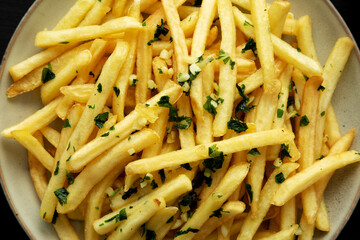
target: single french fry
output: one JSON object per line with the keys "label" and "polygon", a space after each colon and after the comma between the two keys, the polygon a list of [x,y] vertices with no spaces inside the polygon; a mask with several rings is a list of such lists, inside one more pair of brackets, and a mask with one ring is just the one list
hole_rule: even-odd
{"label": "single french fry", "polygon": [[52,171],[53,171],[55,164],[54,158],[50,155],[50,153],[46,151],[39,141],[33,136],[32,137],[31,133],[25,130],[16,130],[12,131],[12,136],[22,145],[38,159],[47,170]]}
{"label": "single french fry", "polygon": [[[151,230],[156,232],[154,233],[158,233],[164,225],[164,224],[168,224],[168,220],[172,217],[178,212],[178,208],[176,207],[171,206],[160,210],[146,223],[145,228]],[[157,234],[156,234],[157,236],[159,235]]]}
{"label": "single french fry", "polygon": [[[199,206],[191,218],[190,218],[175,235],[175,239],[181,240],[182,239],[191,239],[195,236],[195,232],[190,232],[183,234],[179,234],[190,228],[199,230],[202,225],[208,220],[210,216],[215,210],[219,209],[222,205],[230,196],[235,190],[239,186],[246,176],[249,170],[249,163],[243,163],[241,164],[230,167],[224,177],[219,184],[214,190],[212,195],[208,198],[201,204]],[[176,234],[178,234],[177,238]]]}
{"label": "single french fry", "polygon": [[182,20],[180,24],[181,27],[184,32],[185,37],[188,38],[192,36],[193,36],[194,30],[196,25],[199,18],[199,11],[198,13],[197,11],[192,13]]}
{"label": "single french fry", "polygon": [[166,203],[163,197],[157,197],[157,196],[150,199],[142,204],[135,207],[133,214],[128,217],[123,223],[108,236],[108,239],[128,239],[145,223],[158,211],[166,207]]}
{"label": "single french fry", "polygon": [[324,200],[325,199],[323,199],[320,204],[317,217],[315,222],[315,226],[318,230],[323,231],[330,231],[330,225],[328,213]]}
{"label": "single french fry", "polygon": [[[129,46],[129,50],[127,58],[129,60],[125,62],[116,82],[114,87],[118,88],[120,92],[118,95],[116,91],[114,91],[112,105],[114,114],[118,115],[118,121],[124,120],[124,111],[127,101],[126,101],[128,94],[129,78],[132,73],[135,66],[136,56],[137,43],[138,39],[138,31],[134,30],[135,31],[129,31],[126,35],[124,39],[128,42]],[[141,1],[134,1],[132,5],[129,10],[129,15],[139,20],[140,20],[140,14],[139,5]]]}
{"label": "single french fry", "polygon": [[120,17],[124,15],[124,12],[125,6],[127,2],[126,0],[115,0],[112,7],[112,12],[115,17]]}
{"label": "single french fry", "polygon": [[296,231],[299,227],[298,223],[293,225],[285,229],[279,231],[276,233],[268,235],[270,236],[258,237],[256,235],[254,239],[259,240],[287,240],[293,238]]}
{"label": "single french fry", "polygon": [[242,213],[245,209],[245,205],[243,202],[239,201],[229,201],[223,205],[220,212],[221,212],[221,217],[210,217],[202,226],[196,234],[193,239],[196,240],[207,239],[207,236],[211,234],[215,229],[221,226],[225,223],[230,219]]}
{"label": "single french fry", "polygon": [[60,95],[60,90],[59,92],[60,87],[68,84],[77,76],[77,71],[81,69],[90,62],[92,56],[90,50],[84,50],[77,55],[70,64],[69,64],[59,72],[56,74],[55,78],[49,81],[42,85],[41,90],[41,97],[43,104],[47,104],[56,97]]}
{"label": "single french fry", "polygon": [[316,158],[320,158],[321,151],[323,134],[325,126],[325,118],[320,116],[326,115],[326,111],[330,103],[333,94],[342,72],[346,64],[350,54],[354,46],[354,44],[351,39],[347,37],[344,37],[337,40],[325,64],[324,70],[322,76],[325,81],[321,84],[324,88],[320,95],[318,113],[319,118],[317,122],[316,129],[316,141],[315,150]]}
{"label": "single french fry", "polygon": [[78,84],[80,85],[76,85],[64,86],[60,88],[60,92],[67,97],[76,102],[83,103],[87,103],[91,95],[94,92],[95,86],[96,88],[95,84]]}
{"label": "single french fry", "polygon": [[104,0],[100,1],[96,1],[96,2],[92,8],[89,11],[79,25],[79,26],[83,26],[96,25],[100,24],[108,12],[110,12],[111,8],[111,3],[112,5],[113,0]]}
{"label": "single french fry", "polygon": [[[197,58],[201,56],[204,52],[207,45],[206,44],[211,26],[216,10],[216,1],[212,0],[207,0],[209,1],[204,1],[204,3],[200,9],[199,14],[199,19],[194,30],[193,39],[191,47],[191,57]],[[203,107],[202,109],[203,103],[203,85],[201,75],[200,73],[192,82],[192,85],[190,91],[191,102],[193,107],[195,109],[194,113],[198,121],[202,121],[203,115]]]}
{"label": "single french fry", "polygon": [[60,133],[56,130],[55,129],[48,126],[45,127],[41,129],[40,130],[44,137],[55,147],[57,147],[59,143],[60,137]]}
{"label": "single french fry", "polygon": [[[318,181],[317,181],[315,185],[317,200],[318,211],[317,216],[315,223],[315,225],[319,226],[322,230],[329,231],[329,221],[326,208],[323,197],[323,194],[329,181],[332,176],[334,172],[331,172],[323,177]],[[334,143],[329,152],[328,155],[329,156],[340,153],[346,151],[350,148],[354,138],[355,134],[355,129],[352,129],[349,131],[337,141]]]}
{"label": "single french fry", "polygon": [[[255,125],[258,131],[262,131],[271,129],[273,125],[273,121],[275,114],[277,111],[276,107],[277,107],[278,98],[280,91],[280,82],[278,80],[274,82],[272,91],[267,92],[263,91],[261,98],[256,108]],[[257,214],[258,203],[262,186],[262,181],[264,177],[266,161],[267,151],[267,147],[262,147],[258,149],[261,155],[255,156],[254,160],[252,161],[251,166],[247,180],[252,189],[253,193],[253,197],[251,203],[252,209],[254,214]]]}
{"label": "single french fry", "polygon": [[[174,50],[175,54],[176,70],[176,75],[178,79],[182,74],[188,73],[188,64],[186,63],[186,59],[188,56],[188,51],[183,30],[181,28],[180,22],[180,18],[173,0],[162,1],[162,4],[166,18],[168,24],[173,38]],[[182,148],[195,146],[195,135],[192,121],[190,125],[185,129],[179,129],[179,135]],[[182,96],[177,103],[179,110],[179,115],[188,117],[192,118],[192,110],[188,96]],[[186,92],[190,91],[185,88],[186,84],[182,86]]]}
{"label": "single french fry", "polygon": [[311,18],[307,15],[300,17],[297,21],[297,38],[298,46],[301,52],[310,57],[316,61],[318,61],[317,55],[315,47],[313,40],[312,33]]}
{"label": "single french fry", "polygon": [[155,214],[166,207],[165,201],[163,197],[154,197],[148,200],[143,204],[136,207],[133,214],[129,216],[129,218],[110,234],[108,238],[111,239],[128,239],[144,224]]}
{"label": "single french fry", "polygon": [[260,195],[257,213],[255,216],[251,213],[252,209],[245,219],[237,239],[240,240],[252,239],[264,218],[269,209],[271,205],[271,201],[277,189],[282,186],[283,183],[281,183],[276,179],[279,175],[286,179],[289,174],[298,168],[299,165],[296,163],[284,163],[278,168],[274,170],[268,179],[263,188]]}
{"label": "single french fry", "polygon": [[[46,174],[47,174],[47,170],[42,164],[33,154],[28,151],[28,159],[30,175],[35,189],[38,196],[40,200],[42,200],[48,184],[48,180]],[[42,133],[38,131],[33,134],[33,135],[40,143],[41,145],[45,144],[43,142],[43,138]]]}
{"label": "single french fry", "polygon": [[13,138],[12,133],[15,130],[25,130],[30,132],[30,134],[31,134],[40,129],[46,126],[56,119],[57,116],[55,110],[60,101],[61,101],[62,97],[58,97],[50,103],[39,110],[19,123],[13,126],[9,127],[1,131],[2,136],[9,138]]}
{"label": "single french fry", "polygon": [[[152,198],[156,196],[164,198],[166,202],[170,202],[192,189],[191,181],[186,175],[180,175],[175,178],[171,180],[155,190],[141,198],[140,201],[133,202],[121,208],[127,208],[131,205],[133,210],[136,205],[140,205]],[[119,224],[114,221],[107,221],[105,220],[110,219],[117,215],[119,211],[117,210],[106,215],[95,221],[93,225],[96,232],[100,234],[104,234],[114,229]]]}
{"label": "single french fry", "polygon": [[228,154],[258,147],[269,145],[279,144],[291,139],[295,136],[287,130],[283,129],[276,129],[272,130],[252,133],[241,135],[228,139],[211,143],[203,144],[190,148],[182,149],[177,151],[171,152],[150,158],[138,160],[131,163],[126,166],[126,174],[138,174],[156,171],[168,167],[175,167],[182,164],[194,162],[208,158],[208,148],[215,145],[225,154]]}
{"label": "single french fry", "polygon": [[35,45],[38,47],[47,47],[59,44],[63,42],[77,42],[84,41],[115,33],[136,29],[141,29],[141,24],[137,20],[131,17],[122,17],[108,22],[101,25],[84,26],[82,27],[67,29],[55,31],[43,31],[36,34],[35,41]]}
{"label": "single french fry", "polygon": [[[213,142],[213,118],[212,114],[204,110],[203,115],[203,119],[196,119],[196,125],[197,129],[196,134],[196,142],[197,144],[201,144]],[[211,95],[213,92],[214,74],[214,63],[209,63],[200,74],[203,82],[203,102],[207,102],[207,97]]]}
{"label": "single french fry", "polygon": [[270,6],[268,10],[270,27],[271,33],[278,37],[281,37],[283,31],[287,16],[291,6],[291,3],[287,1],[282,1],[278,0],[273,2]]}
{"label": "single french fry", "polygon": [[[305,84],[304,88],[300,115],[301,115],[300,125],[298,133],[298,145],[301,156],[299,160],[300,166],[300,171],[301,171],[309,167],[314,163],[316,158],[314,150],[315,143],[315,139],[316,123],[318,119],[317,112],[319,100],[320,90],[317,90],[322,83],[323,79],[320,77],[311,77]],[[304,212],[309,224],[311,224],[315,221],[316,217],[316,200],[316,196],[315,189],[311,187],[302,193],[302,200]]]}
{"label": "single french fry", "polygon": [[150,95],[150,91],[148,87],[148,81],[151,80],[152,66],[151,68],[152,56],[152,46],[147,43],[153,38],[152,33],[152,29],[148,27],[143,27],[140,32],[138,39],[137,45],[136,56],[136,67],[137,71],[136,74],[138,81],[136,84],[135,93],[135,97],[136,103],[143,103],[149,99]]}
{"label": "single french fry", "polygon": [[222,0],[217,2],[218,10],[219,14],[220,22],[222,29],[221,33],[222,39],[220,48],[229,58],[226,65],[225,60],[221,60],[221,63],[219,73],[219,97],[225,101],[217,107],[217,113],[214,119],[213,124],[213,137],[219,137],[225,135],[227,128],[227,122],[231,119],[233,108],[233,101],[235,93],[235,89],[236,79],[237,70],[235,61],[236,51],[236,31],[234,19],[232,12],[232,5],[230,0]]}
{"label": "single french fry", "polygon": [[310,186],[326,174],[352,163],[356,162],[360,160],[360,156],[357,152],[353,151],[347,151],[342,153],[329,156],[324,158],[320,161],[316,161],[314,164],[291,177],[284,182],[283,182],[271,201],[271,203],[277,206],[281,206],[289,199],[293,197],[298,193]]}
{"label": "single french fry", "polygon": [[340,139],[341,135],[338,122],[332,104],[329,104],[328,108],[325,115],[325,127],[324,132],[327,137],[328,135],[327,144],[330,146],[328,147],[332,147],[335,144],[338,139]]}
{"label": "single french fry", "polygon": [[82,107],[78,104],[73,106],[69,113],[69,117],[66,122],[66,125],[62,128],[58,146],[55,155],[54,163],[56,163],[55,167],[51,171],[52,174],[49,181],[48,186],[45,193],[41,204],[40,211],[40,215],[43,220],[50,222],[52,221],[58,200],[54,192],[59,189],[62,188],[68,176],[66,165],[66,159],[61,159],[61,155],[62,155],[64,151],[68,151],[70,147],[68,140],[73,132],[74,129],[78,122],[83,111]]}
{"label": "single french fry", "polygon": [[[273,128],[279,128],[284,127],[285,117],[287,108],[287,104],[289,93],[289,88],[291,79],[291,75],[293,68],[291,65],[288,65],[280,76],[281,88],[280,92],[278,96],[278,100],[276,113],[274,117],[273,124]],[[267,154],[269,159],[273,160],[277,158],[279,154],[280,150],[280,145],[275,145],[277,146],[271,146],[268,150]]]}
{"label": "single french fry", "polygon": [[297,35],[297,26],[298,28],[297,20],[294,19],[293,15],[289,14],[288,14],[284,25],[283,34],[295,36]]}
{"label": "single french fry", "polygon": [[95,4],[95,0],[78,0],[62,18],[53,29],[54,30],[59,30],[73,28],[79,25],[79,24],[87,13],[93,6]]}
{"label": "single french fry", "polygon": [[264,81],[264,93],[276,91],[276,88],[274,89],[276,79],[275,76],[275,67],[274,52],[271,37],[269,30],[270,29],[269,14],[265,9],[267,9],[266,2],[265,0],[251,0],[251,10],[254,29],[256,44],[259,58],[262,69]]}

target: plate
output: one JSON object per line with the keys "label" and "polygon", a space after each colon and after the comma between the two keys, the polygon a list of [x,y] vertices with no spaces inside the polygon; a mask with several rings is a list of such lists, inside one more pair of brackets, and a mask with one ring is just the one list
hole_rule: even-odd
{"label": "plate", "polygon": [[[0,73],[0,109],[6,110],[6,114],[0,114],[0,130],[20,121],[41,107],[41,103],[38,90],[17,97],[13,99],[7,99],[6,90],[12,82],[8,72],[9,67],[39,51],[34,45],[35,34],[45,28],[51,29],[72,5],[76,1],[72,0],[53,1],[49,0],[38,0],[30,9],[19,26],[10,43]],[[0,138],[0,170],[2,185],[10,204],[24,229],[32,239],[58,239],[51,225],[41,220],[39,213],[40,202],[34,190],[28,170],[26,158],[26,150],[15,141],[10,139]],[[360,190],[360,164],[354,164],[336,172],[329,184],[325,194],[325,198],[331,223],[331,231],[327,233],[316,232],[314,239],[335,239],[348,219],[359,198]],[[291,10],[297,18],[305,14],[309,15],[312,19],[314,39],[320,63],[324,64],[338,37],[352,35],[338,13],[328,1],[300,0],[293,0]],[[359,133],[360,111],[354,111],[354,107],[360,102],[360,96],[357,92],[360,87],[360,82],[356,80],[360,78],[360,56],[358,48],[354,48],[334,95],[332,102],[338,117],[342,134],[355,127]],[[360,150],[360,141],[357,135],[353,144],[353,149]]]}

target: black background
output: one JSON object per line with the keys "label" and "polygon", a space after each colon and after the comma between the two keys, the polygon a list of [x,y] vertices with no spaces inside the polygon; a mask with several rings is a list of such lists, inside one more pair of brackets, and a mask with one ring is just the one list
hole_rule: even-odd
{"label": "black background", "polygon": [[[31,6],[34,0],[0,0],[0,57],[4,54],[8,43],[11,37],[22,17],[26,13],[27,9]],[[2,220],[0,226],[1,231],[4,237],[7,232],[7,238],[14,239],[29,239],[18,222],[10,208],[2,190],[0,190],[0,215]],[[358,9],[355,0],[331,0],[331,1],[340,13],[352,32],[357,43],[360,44],[360,31],[358,15]],[[357,238],[358,234],[357,232],[360,220],[360,204],[355,210],[350,219],[337,239],[353,239]]]}

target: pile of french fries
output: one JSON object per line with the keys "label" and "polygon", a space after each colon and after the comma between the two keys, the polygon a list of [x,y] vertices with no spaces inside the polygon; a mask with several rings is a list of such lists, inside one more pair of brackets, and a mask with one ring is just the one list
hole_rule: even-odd
{"label": "pile of french fries", "polygon": [[[19,123],[2,131],[3,137],[15,139],[27,149],[30,172],[37,193],[41,201],[40,217],[53,225],[60,239],[79,239],[69,219],[83,221],[85,239],[98,239],[102,236],[112,239],[223,239],[277,239],[312,239],[315,229],[329,232],[330,224],[323,196],[326,186],[335,170],[360,160],[359,152],[349,150],[355,134],[354,129],[341,136],[331,99],[354,44],[347,36],[338,39],[324,66],[319,63],[313,41],[311,20],[307,15],[296,18],[290,11],[290,1],[276,0],[270,4],[263,0],[160,0],[78,0],[53,29],[36,33],[35,46],[45,49],[8,69],[14,82],[7,91],[7,96],[11,98],[39,87],[43,107]],[[285,35],[293,37],[291,42],[281,39]]]}

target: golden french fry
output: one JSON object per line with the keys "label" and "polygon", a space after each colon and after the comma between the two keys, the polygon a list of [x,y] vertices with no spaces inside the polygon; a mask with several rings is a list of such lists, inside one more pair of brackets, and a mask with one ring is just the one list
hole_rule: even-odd
{"label": "golden french fry", "polygon": [[59,143],[60,137],[60,133],[56,130],[48,126],[45,127],[41,129],[40,130],[44,137],[55,147],[57,147]]}
{"label": "golden french fry", "polygon": [[155,196],[142,204],[135,207],[133,214],[131,215],[119,226],[108,236],[108,239],[128,239],[144,224],[158,211],[166,207],[166,203],[163,197],[159,197]]}
{"label": "golden french fry", "polygon": [[269,16],[268,12],[263,9],[267,9],[266,2],[265,0],[251,0],[251,10],[253,23],[256,42],[257,50],[260,62],[262,68],[264,83],[264,93],[276,91],[274,88],[275,81],[279,81],[275,79],[275,67],[274,52],[272,44],[271,36],[269,31],[270,27]]}
{"label": "golden french fry", "polygon": [[47,47],[60,44],[66,42],[77,42],[84,41],[96,38],[115,33],[117,33],[135,29],[141,29],[141,24],[137,20],[131,17],[122,17],[108,22],[101,25],[84,26],[76,28],[67,29],[55,31],[43,31],[36,34],[35,41],[35,45],[38,47]]}
{"label": "golden french fry", "polygon": [[12,131],[12,136],[22,145],[38,159],[47,170],[52,171],[53,171],[55,164],[54,158],[50,155],[50,153],[46,151],[39,141],[33,136],[32,137],[31,133],[25,130],[16,130]]}
{"label": "golden french fry", "polygon": [[281,37],[289,10],[290,10],[291,3],[287,1],[282,1],[278,0],[273,2],[270,6],[268,10],[270,27],[271,33],[278,37]]}
{"label": "golden french fry", "polygon": [[[322,76],[325,81],[321,84],[324,88],[320,95],[318,112],[318,116],[324,116],[329,105],[333,94],[342,72],[346,64],[354,45],[351,39],[347,37],[344,37],[337,40],[325,64],[324,71]],[[316,141],[315,150],[316,158],[320,158],[321,151],[322,141],[324,129],[325,119],[324,117],[320,117],[317,122],[316,131]]]}
{"label": "golden french fry", "polygon": [[283,205],[289,199],[296,195],[298,193],[310,186],[318,180],[322,178],[325,174],[329,173],[337,169],[360,160],[360,156],[357,152],[353,151],[347,151],[342,153],[333,155],[326,157],[321,160],[314,163],[314,164],[291,177],[281,184],[280,187],[274,196],[271,201],[273,205],[279,206]]}
{"label": "golden french fry", "polygon": [[53,29],[54,30],[58,30],[72,28],[77,26],[92,7],[95,3],[95,1],[93,0],[78,0],[70,9],[66,14],[57,24]]}
{"label": "golden french fry", "polygon": [[61,159],[61,155],[62,155],[64,151],[68,151],[70,147],[68,144],[68,140],[78,122],[83,111],[82,107],[79,105],[74,105],[70,111],[69,116],[62,129],[54,161],[55,166],[51,172],[52,173],[40,207],[40,216],[42,216],[42,219],[46,221],[51,222],[53,218],[55,210],[58,200],[54,192],[63,187],[67,177],[69,176],[67,171],[66,164],[66,159]]}
{"label": "golden french fry", "polygon": [[233,101],[235,93],[235,89],[236,79],[237,70],[235,61],[236,51],[236,31],[234,19],[232,12],[232,5],[230,0],[222,0],[217,2],[220,21],[222,28],[221,34],[222,38],[220,49],[222,55],[224,55],[221,61],[220,69],[219,74],[219,98],[221,98],[225,101],[217,107],[217,113],[214,119],[213,126],[213,137],[219,137],[225,135],[227,128],[227,122],[231,119],[233,108]]}
{"label": "golden french fry", "polygon": [[292,133],[284,129],[276,129],[272,130],[252,133],[241,135],[228,139],[216,142],[199,145],[191,148],[187,148],[165,154],[160,155],[150,158],[138,160],[131,163],[126,166],[126,174],[138,174],[156,171],[168,167],[175,167],[187,163],[195,162],[209,157],[208,152],[208,148],[214,146],[218,147],[224,154],[228,154],[258,147],[269,145],[279,144],[291,139],[294,137]]}
{"label": "golden french fry", "polygon": [[2,136],[9,138],[13,138],[12,133],[13,131],[18,130],[25,130],[30,132],[31,134],[40,129],[46,126],[56,119],[57,116],[55,110],[57,106],[60,102],[62,99],[62,97],[58,97],[50,103],[39,110],[19,123],[11,127],[9,127],[1,131]]}
{"label": "golden french fry", "polygon": [[312,33],[311,18],[307,15],[300,17],[297,22],[297,38],[298,46],[301,52],[310,57],[316,61],[318,61],[317,56],[317,55],[313,40]]}

